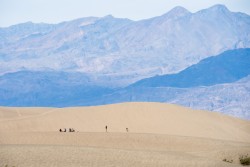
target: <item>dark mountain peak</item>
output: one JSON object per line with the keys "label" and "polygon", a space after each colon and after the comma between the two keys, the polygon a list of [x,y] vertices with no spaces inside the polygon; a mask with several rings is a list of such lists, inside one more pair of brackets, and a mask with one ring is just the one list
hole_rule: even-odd
{"label": "dark mountain peak", "polygon": [[102,18],[114,18],[114,16],[110,14],[110,15],[105,16]]}
{"label": "dark mountain peak", "polygon": [[188,14],[190,14],[190,12],[186,9],[180,6],[177,6],[175,7],[165,14],[163,16],[171,18],[176,18],[184,16]]}
{"label": "dark mountain peak", "polygon": [[112,15],[107,15],[103,17],[102,17],[97,20],[99,22],[113,22],[121,20],[129,20],[127,19],[117,18]]}
{"label": "dark mountain peak", "polygon": [[168,12],[169,13],[189,13],[189,11],[185,8],[181,6],[177,6],[175,7]]}
{"label": "dark mountain peak", "polygon": [[215,5],[207,9],[207,10],[215,12],[229,12],[228,8],[224,5],[220,4],[216,4],[218,5]]}
{"label": "dark mountain peak", "polygon": [[116,18],[112,15],[107,15],[101,18],[102,19],[114,19]]}

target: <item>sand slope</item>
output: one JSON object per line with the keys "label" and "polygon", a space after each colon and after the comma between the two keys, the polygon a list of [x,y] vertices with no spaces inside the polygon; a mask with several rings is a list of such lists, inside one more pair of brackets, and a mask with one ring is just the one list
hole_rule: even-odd
{"label": "sand slope", "polygon": [[0,132],[12,132],[16,131],[39,132],[57,131],[61,128],[73,128],[77,131],[82,132],[104,132],[107,124],[109,132],[126,132],[126,128],[128,128],[129,132],[138,133],[146,133],[163,134],[185,136],[202,137],[238,141],[250,141],[250,121],[246,121],[212,112],[194,110],[170,104],[152,103],[123,103],[104,106],[92,107],[62,108],[0,108]]}
{"label": "sand slope", "polygon": [[[226,141],[191,137],[183,137],[164,135],[151,134],[115,133],[69,133],[47,132],[34,132],[10,133],[1,133],[0,140],[0,166],[13,165],[23,167],[52,166],[64,167],[69,166],[79,167],[84,166],[92,166],[97,167],[102,166],[106,167],[113,166],[119,166],[123,167],[132,166],[141,167],[148,166],[152,167],[159,166],[182,167],[182,166],[207,167],[216,166],[220,167],[235,166],[240,166],[238,159],[240,155],[245,155],[250,153],[250,144],[248,143]],[[233,164],[222,161],[226,158],[228,160],[233,160]]]}
{"label": "sand slope", "polygon": [[[250,154],[250,121],[242,120],[213,112],[193,110],[175,105],[156,103],[123,103],[104,106],[92,107],[58,108],[16,108],[0,107],[0,167],[5,165],[22,167],[57,166],[63,167],[70,166],[80,167],[81,166],[122,166],[120,167],[135,166],[141,167],[148,166],[152,167],[159,166],[169,166],[174,167],[181,166],[216,166],[220,167],[227,166],[239,166],[239,156],[242,155]],[[59,128],[73,128],[79,132],[71,133],[62,133],[58,132]],[[231,163],[221,161],[225,159],[234,161]],[[108,127],[108,133],[104,132],[106,124]],[[130,132],[125,132],[127,127]]]}

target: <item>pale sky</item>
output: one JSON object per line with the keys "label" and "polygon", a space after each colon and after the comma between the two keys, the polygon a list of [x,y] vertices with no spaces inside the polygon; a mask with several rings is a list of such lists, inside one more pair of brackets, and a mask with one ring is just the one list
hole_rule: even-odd
{"label": "pale sky", "polygon": [[181,6],[187,9],[192,12],[195,12],[202,9],[210,7],[216,4],[223,4],[227,6],[229,10],[236,12],[242,12],[250,15],[250,0],[0,0],[0,27],[5,27],[16,24],[31,21],[37,23],[43,22],[46,23],[57,23],[83,17],[94,16],[102,17],[110,14],[118,18],[128,18],[132,20],[139,20],[153,17],[161,15],[167,12],[176,6]]}

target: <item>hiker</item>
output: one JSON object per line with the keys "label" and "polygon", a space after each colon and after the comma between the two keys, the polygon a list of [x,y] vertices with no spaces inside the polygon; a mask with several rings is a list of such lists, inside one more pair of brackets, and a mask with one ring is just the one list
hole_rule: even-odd
{"label": "hiker", "polygon": [[72,132],[71,128],[69,128],[69,132]]}
{"label": "hiker", "polygon": [[126,128],[127,133],[128,132],[128,128]]}
{"label": "hiker", "polygon": [[64,128],[64,132],[66,132],[66,128]]}
{"label": "hiker", "polygon": [[105,127],[107,133],[107,124]]}

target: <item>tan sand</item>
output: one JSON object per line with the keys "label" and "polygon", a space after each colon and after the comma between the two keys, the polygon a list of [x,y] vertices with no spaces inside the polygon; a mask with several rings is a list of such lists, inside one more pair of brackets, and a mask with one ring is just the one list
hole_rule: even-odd
{"label": "tan sand", "polygon": [[[239,166],[239,156],[242,155],[250,154],[250,121],[242,120],[217,113],[204,111],[193,110],[175,105],[156,103],[124,103],[111,105],[95,107],[53,108],[8,108],[4,107],[0,108],[0,167],[5,165],[24,166],[131,166]],[[61,133],[57,131],[61,128],[73,128],[79,132],[71,133]],[[222,162],[225,157],[228,160],[233,160],[233,163]],[[108,133],[105,133],[105,126],[108,125]],[[125,132],[127,127],[130,132]]]}

